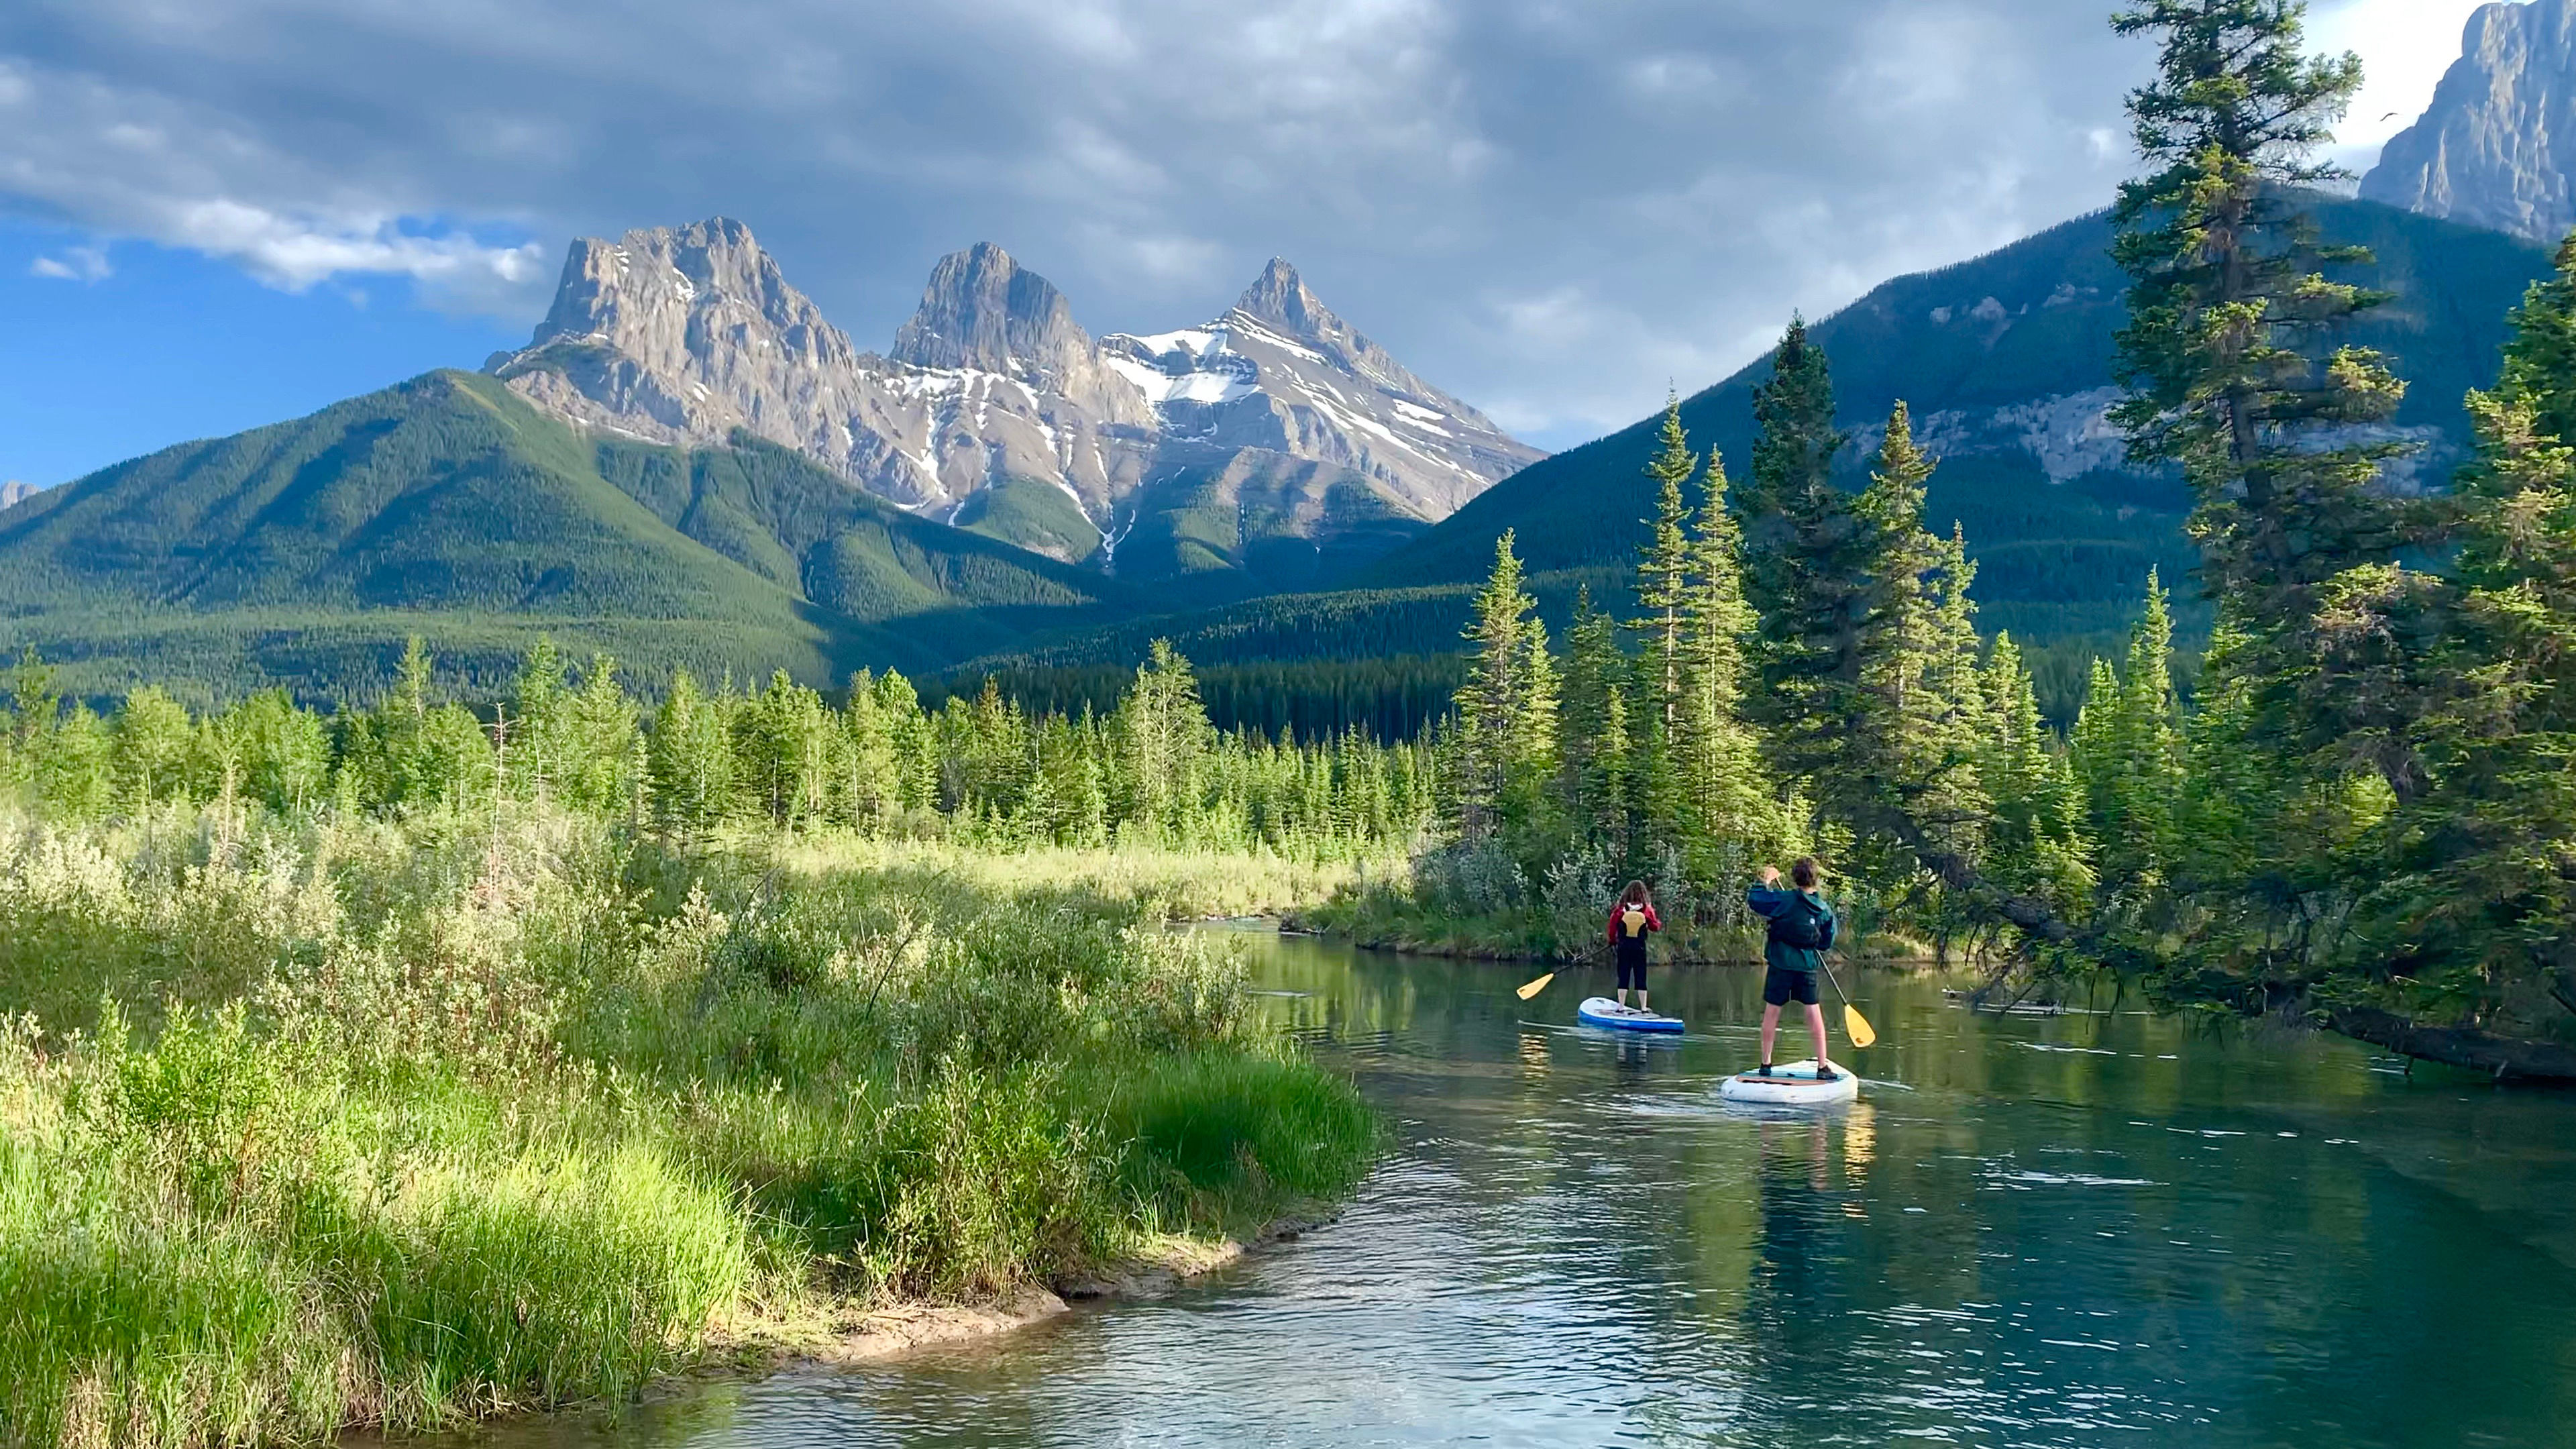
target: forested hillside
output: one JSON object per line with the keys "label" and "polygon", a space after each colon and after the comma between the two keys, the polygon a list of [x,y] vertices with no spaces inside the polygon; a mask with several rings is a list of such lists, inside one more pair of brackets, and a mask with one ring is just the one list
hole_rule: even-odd
{"label": "forested hillside", "polygon": [[[1833,359],[1839,423],[1854,436],[1835,461],[1838,480],[1857,489],[1891,406],[1908,402],[1926,450],[1940,460],[1925,511],[1938,529],[1963,524],[1976,562],[1983,622],[2032,641],[2124,631],[2149,568],[2184,581],[2195,562],[2180,527],[2190,501],[2180,482],[2122,466],[2120,437],[2101,415],[2112,400],[2113,336],[2126,316],[2107,214],[2071,221],[1969,263],[1891,281],[1810,329]],[[2464,393],[2493,382],[2509,309],[2549,268],[2545,251],[2517,239],[2367,203],[2318,197],[2313,208],[2329,241],[2367,245],[2376,257],[2355,279],[2397,294],[2386,308],[2354,325],[2353,341],[2396,355],[2411,390],[2393,425],[2428,445],[2410,477],[2439,481],[2472,445]],[[1500,533],[1515,529],[1532,576],[1626,561],[1647,537],[1656,486],[1645,476],[1659,420],[1651,418],[1509,477],[1420,539],[1361,571],[1359,585],[1465,584],[1484,576]],[[1745,467],[1755,433],[1752,396],[1771,368],[1768,358],[1681,402],[1683,424],[1734,472]],[[2206,623],[2184,588],[2187,622]]]}
{"label": "forested hillside", "polygon": [[491,379],[443,371],[270,428],[164,450],[44,493],[0,520],[0,608],[12,653],[29,646],[62,665],[67,686],[100,694],[146,679],[226,698],[279,682],[314,697],[382,692],[407,635],[428,635],[467,688],[498,689],[537,635],[617,654],[648,688],[686,664],[711,677],[782,669],[821,684],[868,665],[926,670],[1010,646],[1041,627],[1104,622],[1139,612],[1130,591],[1097,575],[908,514],[867,496],[793,452],[743,436],[729,449],[671,449],[580,432],[539,413]]}

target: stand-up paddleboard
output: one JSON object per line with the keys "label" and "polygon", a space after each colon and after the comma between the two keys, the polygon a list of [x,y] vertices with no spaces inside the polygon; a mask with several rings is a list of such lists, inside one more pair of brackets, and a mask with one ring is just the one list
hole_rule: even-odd
{"label": "stand-up paddleboard", "polygon": [[1578,1019],[1583,1025],[1607,1029],[1653,1033],[1680,1033],[1686,1028],[1683,1020],[1622,1005],[1608,998],[1595,997],[1584,1000],[1578,1008]]}
{"label": "stand-up paddleboard", "polygon": [[1746,1072],[1729,1077],[1720,1084],[1719,1095],[1725,1101],[1775,1105],[1833,1104],[1855,1100],[1859,1090],[1859,1077],[1846,1065],[1836,1065],[1836,1079],[1827,1083],[1816,1080],[1817,1065],[1812,1059],[1774,1066],[1770,1073]]}

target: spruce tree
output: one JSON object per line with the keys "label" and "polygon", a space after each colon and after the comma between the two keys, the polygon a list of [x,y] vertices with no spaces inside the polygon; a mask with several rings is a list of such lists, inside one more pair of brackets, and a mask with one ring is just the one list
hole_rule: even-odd
{"label": "spruce tree", "polygon": [[2157,78],[2128,98],[2137,142],[2152,174],[2124,185],[2114,211],[2116,260],[2130,274],[2129,321],[2118,337],[2116,372],[2129,394],[2111,415],[2127,433],[2133,463],[2177,466],[2196,497],[2190,528],[2202,552],[2202,579],[2246,629],[2237,665],[2247,670],[2257,725],[2277,748],[2315,757],[2327,772],[2343,767],[2355,692],[2296,685],[2315,674],[2320,616],[2346,570],[2378,564],[2428,539],[2429,511],[2378,485],[2381,464],[2407,450],[2402,442],[2356,440],[2352,425],[2385,422],[2405,392],[2378,353],[2335,342],[2349,322],[2385,302],[2386,295],[2330,278],[2326,270],[2368,264],[2366,250],[2321,244],[2302,190],[2342,177],[2340,169],[2313,159],[2362,81],[2357,57],[2309,58],[2302,49],[2306,5],[2285,0],[2148,0],[2114,18],[2120,34],[2153,34],[2163,42]]}
{"label": "spruce tree", "polygon": [[1455,785],[1460,838],[1474,843],[1491,837],[1500,827],[1500,814],[1527,704],[1528,619],[1536,603],[1522,588],[1522,565],[1515,552],[1515,533],[1507,529],[1497,541],[1494,566],[1474,601],[1472,620],[1463,637],[1469,646],[1469,675],[1458,692],[1459,730],[1457,745],[1459,768]]}
{"label": "spruce tree", "polygon": [[1139,668],[1109,725],[1115,744],[1122,830],[1131,827],[1144,839],[1168,838],[1183,829],[1187,808],[1200,798],[1202,766],[1212,734],[1190,662],[1163,639],[1151,644],[1149,661]]}
{"label": "spruce tree", "polygon": [[1744,856],[1784,851],[1791,844],[1764,774],[1759,735],[1745,720],[1749,646],[1757,623],[1744,594],[1742,533],[1729,503],[1730,483],[1720,458],[1711,452],[1703,474],[1703,496],[1690,531],[1682,658],[1682,706],[1679,713],[1681,775],[1696,827],[1686,844],[1687,860],[1699,879],[1712,880],[1721,867],[1717,854],[1731,846]]}
{"label": "spruce tree", "polygon": [[158,686],[147,686],[128,695],[116,717],[112,753],[117,796],[128,805],[141,808],[182,796],[186,790],[186,768],[193,730],[187,711]]}
{"label": "spruce tree", "polygon": [[2159,887],[2169,879],[2178,846],[2178,824],[2184,790],[2185,755],[2179,707],[2171,681],[2170,664],[2172,631],[2168,597],[2151,570],[2144,609],[2133,629],[2123,665],[2095,659],[2087,700],[2075,731],[2073,753],[2087,796],[2090,832],[2098,844],[2097,874],[2104,888],[2132,896]]}
{"label": "spruce tree", "polygon": [[1559,754],[1564,802],[1570,827],[1581,842],[1624,849],[1629,827],[1629,719],[1626,701],[1630,663],[1618,646],[1616,622],[1593,604],[1588,586],[1579,587],[1564,672]]}
{"label": "spruce tree", "polygon": [[2093,887],[2081,792],[2063,756],[2051,750],[2023,655],[2008,633],[2000,633],[1983,671],[1988,731],[1979,762],[1979,778],[1991,804],[1984,861],[1987,871],[2006,887],[2046,900],[2060,914],[2081,911]]}
{"label": "spruce tree", "polygon": [[733,795],[733,756],[720,710],[702,691],[689,670],[678,669],[656,711],[647,749],[647,766],[656,823],[666,830],[688,833],[714,826],[730,812]]}
{"label": "spruce tree", "polygon": [[1836,429],[1829,363],[1797,320],[1775,352],[1772,375],[1757,389],[1754,406],[1760,430],[1741,503],[1745,591],[1759,618],[1754,651],[1755,689],[1747,712],[1770,733],[1773,755],[1791,778],[1821,796],[1848,789],[1857,734],[1868,716],[1861,676],[1862,642],[1869,620],[1878,540],[1833,477],[1833,461],[1847,439]]}
{"label": "spruce tree", "polygon": [[1692,556],[1686,532],[1688,517],[1684,490],[1698,470],[1699,460],[1688,443],[1677,394],[1669,396],[1660,431],[1661,449],[1644,470],[1657,484],[1657,511],[1637,564],[1637,597],[1641,615],[1629,625],[1644,638],[1650,698],[1668,737],[1678,732]]}

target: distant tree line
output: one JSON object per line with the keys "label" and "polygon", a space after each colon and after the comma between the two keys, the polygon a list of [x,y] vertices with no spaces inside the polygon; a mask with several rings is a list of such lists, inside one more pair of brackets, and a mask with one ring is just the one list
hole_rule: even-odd
{"label": "distant tree line", "polygon": [[54,693],[50,670],[30,657],[0,676],[0,787],[58,817],[89,820],[175,801],[253,803],[279,812],[470,813],[504,799],[535,801],[669,831],[699,832],[738,822],[962,835],[989,844],[1137,842],[1330,854],[1410,846],[1435,811],[1437,780],[1429,745],[1387,744],[1356,728],[1304,742],[1290,734],[1212,728],[1188,661],[1159,644],[1106,712],[1030,713],[992,686],[926,710],[902,675],[859,673],[839,706],[781,672],[757,690],[702,686],[683,670],[649,710],[627,695],[606,655],[575,672],[548,640],[530,650],[507,697],[481,714],[433,692],[429,652],[412,640],[391,695],[373,708],[302,709],[281,689],[254,695],[217,713],[193,714],[156,687],[136,690],[106,716]]}

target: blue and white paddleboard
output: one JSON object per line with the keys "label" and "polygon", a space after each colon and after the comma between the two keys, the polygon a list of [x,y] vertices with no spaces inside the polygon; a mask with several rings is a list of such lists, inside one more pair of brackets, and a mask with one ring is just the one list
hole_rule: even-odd
{"label": "blue and white paddleboard", "polygon": [[1725,1101],[1777,1105],[1835,1104],[1855,1100],[1859,1091],[1859,1077],[1847,1066],[1837,1066],[1835,1081],[1817,1081],[1817,1063],[1811,1059],[1792,1063],[1775,1065],[1769,1073],[1745,1072],[1727,1078],[1719,1085],[1719,1095]]}
{"label": "blue and white paddleboard", "polygon": [[1655,1033],[1680,1033],[1686,1028],[1683,1020],[1622,1005],[1609,998],[1595,997],[1584,1000],[1578,1008],[1578,1019],[1584,1026],[1625,1031]]}

